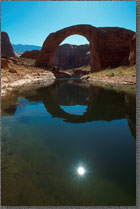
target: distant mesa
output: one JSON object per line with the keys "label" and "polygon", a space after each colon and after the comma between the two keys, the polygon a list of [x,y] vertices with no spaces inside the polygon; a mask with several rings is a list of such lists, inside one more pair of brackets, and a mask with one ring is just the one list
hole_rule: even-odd
{"label": "distant mesa", "polygon": [[5,32],[1,32],[1,55],[4,56],[12,57],[16,57],[16,54],[10,41],[8,34]]}
{"label": "distant mesa", "polygon": [[34,45],[24,44],[13,44],[13,49],[14,47],[15,52],[22,54],[27,51],[38,50],[42,49],[41,48],[41,46]]}

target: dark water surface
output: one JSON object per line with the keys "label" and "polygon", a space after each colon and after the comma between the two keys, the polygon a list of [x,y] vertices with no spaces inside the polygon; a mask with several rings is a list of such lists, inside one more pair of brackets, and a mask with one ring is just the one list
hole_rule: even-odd
{"label": "dark water surface", "polygon": [[78,81],[57,81],[49,87],[43,87],[20,95],[15,95],[3,102],[2,111],[2,205],[12,205],[16,206],[25,205],[29,206],[58,205],[81,205],[85,206],[96,205],[136,205],[136,143],[135,139],[136,133],[136,101],[135,94],[105,89],[101,87],[89,86]]}

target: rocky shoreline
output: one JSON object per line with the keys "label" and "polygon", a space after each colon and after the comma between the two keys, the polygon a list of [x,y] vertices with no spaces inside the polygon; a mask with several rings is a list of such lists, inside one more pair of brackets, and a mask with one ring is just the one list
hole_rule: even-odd
{"label": "rocky shoreline", "polygon": [[34,60],[17,58],[13,58],[3,57],[2,59],[1,82],[1,96],[3,97],[7,95],[9,93],[13,91],[19,91],[17,90],[23,88],[30,86],[46,86],[50,85],[58,78],[68,79],[72,79],[77,78],[84,82],[86,82],[92,84],[97,83],[101,83],[115,85],[136,85],[136,66],[128,67],[126,68],[122,67],[114,69],[107,69],[103,71],[94,73],[91,73],[90,68],[90,66],[78,68],[73,70],[65,71],[67,70],[60,69],[54,66],[53,67],[49,69],[39,68],[34,65]]}
{"label": "rocky shoreline", "polygon": [[35,85],[42,86],[47,86],[51,85],[54,81],[55,80],[55,76],[51,73],[49,72],[45,72],[43,73],[33,73],[29,75],[29,74],[26,75],[22,78],[11,79],[9,76],[1,79],[1,95],[2,97],[9,93],[13,91],[17,91],[20,88],[22,88],[30,86],[37,86]]}
{"label": "rocky shoreline", "polygon": [[109,68],[99,72],[90,73],[87,75],[82,75],[80,79],[86,82],[93,83],[100,83],[116,85],[136,85],[136,65],[132,66],[124,67],[126,66],[124,66],[112,69]]}
{"label": "rocky shoreline", "polygon": [[[35,87],[49,86],[50,85],[54,82],[56,78],[53,73],[45,71],[44,72],[38,73],[27,74],[22,77],[22,78],[17,77],[14,79],[9,76],[1,78],[1,96],[3,97],[7,95],[9,93],[15,91],[17,91],[22,88]],[[105,85],[109,84],[114,86],[115,85],[127,85],[136,86],[136,82],[135,79],[119,78],[118,79],[110,78],[110,80],[107,76],[105,77],[90,77],[87,75],[88,76],[83,76],[79,79],[83,82],[94,85],[95,84],[101,84]],[[68,78],[71,79],[73,78]]]}
{"label": "rocky shoreline", "polygon": [[115,84],[120,85],[136,85],[136,78],[125,78],[121,77],[115,78],[117,77],[113,78],[108,78],[107,76],[101,77],[97,76],[99,77],[95,76],[96,77],[91,76],[91,77],[87,75],[88,76],[82,76],[81,79],[82,81],[90,83],[101,83],[108,84],[117,85]]}
{"label": "rocky shoreline", "polygon": [[2,57],[1,62],[1,95],[2,97],[13,91],[17,91],[18,89],[26,86],[37,85],[50,85],[56,78],[52,72],[48,70],[43,70],[45,69],[35,67],[33,61],[34,60],[29,60],[25,59],[8,57]]}

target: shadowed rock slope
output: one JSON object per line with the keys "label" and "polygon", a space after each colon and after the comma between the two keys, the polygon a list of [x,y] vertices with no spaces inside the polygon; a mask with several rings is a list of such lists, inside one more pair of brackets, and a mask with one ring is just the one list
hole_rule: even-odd
{"label": "shadowed rock slope", "polygon": [[56,52],[52,61],[52,64],[62,67],[64,69],[70,69],[79,67],[87,65],[91,64],[90,63],[90,48],[88,44],[84,45],[78,45],[80,46],[75,45],[66,44],[59,46]]}
{"label": "shadowed rock slope", "polygon": [[15,53],[12,45],[9,38],[8,34],[5,32],[1,32],[1,55],[4,56],[12,57],[16,57],[16,53]]}

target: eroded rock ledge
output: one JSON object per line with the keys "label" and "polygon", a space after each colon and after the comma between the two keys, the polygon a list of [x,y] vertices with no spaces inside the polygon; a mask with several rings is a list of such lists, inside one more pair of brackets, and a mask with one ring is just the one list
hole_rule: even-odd
{"label": "eroded rock ledge", "polygon": [[5,59],[3,56],[2,61],[1,81],[1,95],[2,97],[6,95],[8,93],[12,91],[17,91],[18,89],[19,88],[27,86],[36,85],[43,85],[47,86],[51,84],[52,84],[55,79],[55,77],[53,73],[47,70],[46,70],[39,68],[35,68],[29,61],[22,59],[18,59],[5,57]]}

